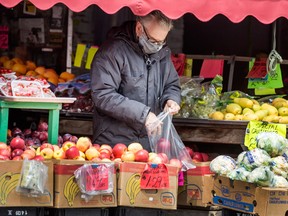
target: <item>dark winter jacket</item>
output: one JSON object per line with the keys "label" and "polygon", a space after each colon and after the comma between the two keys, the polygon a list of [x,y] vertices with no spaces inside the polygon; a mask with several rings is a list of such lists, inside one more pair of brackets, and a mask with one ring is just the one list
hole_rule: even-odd
{"label": "dark winter jacket", "polygon": [[133,142],[138,142],[142,144],[145,149],[150,150],[149,140],[147,136],[145,125],[145,121],[149,111],[158,114],[162,111],[167,100],[171,99],[180,104],[180,93],[179,78],[171,60],[171,51],[167,46],[163,47],[159,52],[148,56],[144,54],[138,44],[135,32],[136,22],[125,22],[121,27],[114,28],[109,34],[109,38],[98,50],[93,60],[91,70],[91,82],[92,98],[95,104],[95,111],[93,117],[93,142],[101,144],[106,143],[113,146],[117,143],[129,144]]}

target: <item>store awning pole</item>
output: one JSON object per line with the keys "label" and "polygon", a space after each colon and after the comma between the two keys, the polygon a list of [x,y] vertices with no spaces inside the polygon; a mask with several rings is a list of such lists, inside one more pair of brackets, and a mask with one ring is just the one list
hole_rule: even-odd
{"label": "store awning pole", "polygon": [[71,72],[72,68],[72,52],[73,34],[73,18],[72,20],[73,12],[70,10],[68,10],[68,19],[67,36],[67,44],[66,61],[66,70],[67,72]]}

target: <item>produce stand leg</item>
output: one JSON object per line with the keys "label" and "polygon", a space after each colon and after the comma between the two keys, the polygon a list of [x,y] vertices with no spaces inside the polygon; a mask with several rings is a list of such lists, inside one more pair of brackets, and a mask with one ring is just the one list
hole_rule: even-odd
{"label": "produce stand leg", "polygon": [[58,144],[58,138],[59,120],[59,110],[49,110],[48,129],[48,142],[52,144]]}
{"label": "produce stand leg", "polygon": [[8,122],[9,108],[0,107],[0,142],[2,142],[6,143],[7,141],[7,136]]}

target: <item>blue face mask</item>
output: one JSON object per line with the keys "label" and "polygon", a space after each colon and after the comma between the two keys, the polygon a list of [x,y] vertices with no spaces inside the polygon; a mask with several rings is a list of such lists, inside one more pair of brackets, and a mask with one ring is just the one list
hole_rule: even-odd
{"label": "blue face mask", "polygon": [[142,47],[144,53],[148,54],[152,54],[158,52],[162,48],[164,44],[159,44],[153,43],[146,37],[148,36],[141,34],[143,35],[139,36],[139,43]]}

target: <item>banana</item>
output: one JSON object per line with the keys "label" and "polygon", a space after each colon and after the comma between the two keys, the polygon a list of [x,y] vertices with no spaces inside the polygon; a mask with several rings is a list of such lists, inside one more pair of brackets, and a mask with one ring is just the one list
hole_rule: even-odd
{"label": "banana", "polygon": [[76,195],[77,195],[80,190],[77,184],[74,180],[75,178],[73,174],[66,182],[64,188],[64,197],[67,199],[69,206],[72,206]]}
{"label": "banana", "polygon": [[140,183],[141,175],[138,173],[134,173],[128,180],[126,184],[126,186],[125,190],[127,195],[128,195],[130,202],[130,204],[134,204],[135,203],[135,199],[138,194],[141,190],[140,187]]}
{"label": "banana", "polygon": [[14,189],[15,189],[18,184],[21,174],[19,173],[14,173],[8,172],[4,174],[0,177],[0,183],[1,191],[0,196],[1,200],[1,204],[5,205],[7,201],[7,198],[10,192]]}

